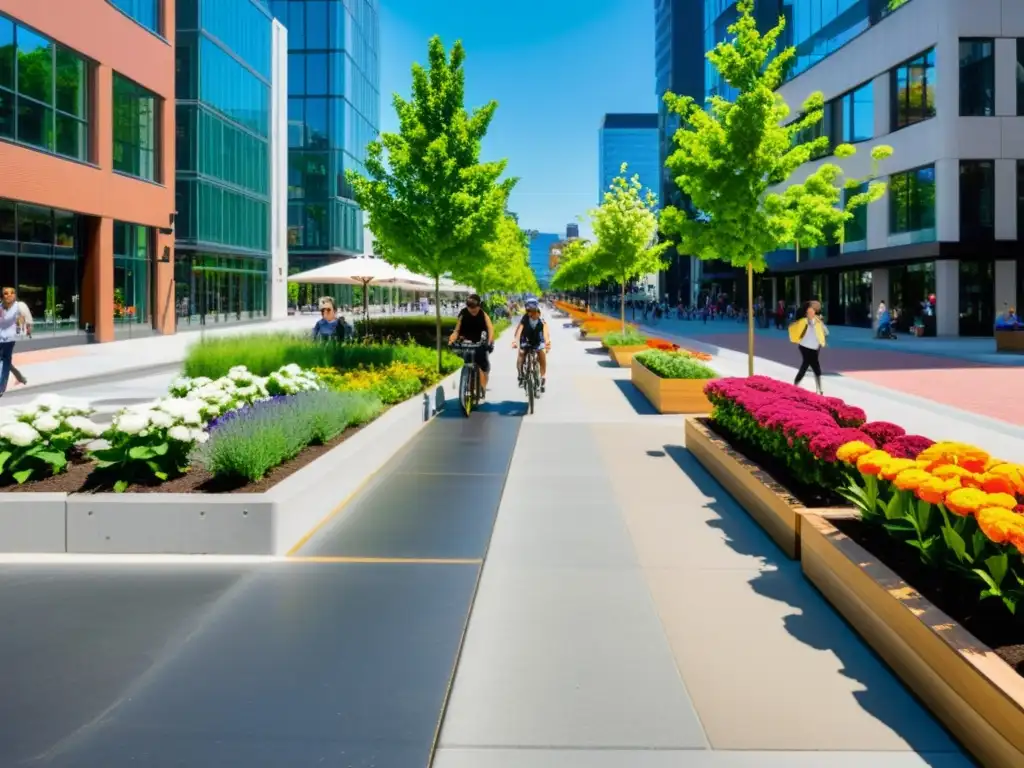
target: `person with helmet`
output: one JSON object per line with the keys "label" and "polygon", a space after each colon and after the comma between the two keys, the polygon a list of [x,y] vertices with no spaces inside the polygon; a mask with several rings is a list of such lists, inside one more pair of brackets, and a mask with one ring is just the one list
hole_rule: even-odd
{"label": "person with helmet", "polygon": [[538,301],[534,297],[526,300],[526,311],[520,323],[515,332],[512,346],[519,349],[517,365],[520,387],[524,382],[523,367],[526,349],[536,350],[541,374],[541,385],[540,392],[544,392],[546,388],[546,352],[550,350],[551,346],[549,327],[542,317]]}

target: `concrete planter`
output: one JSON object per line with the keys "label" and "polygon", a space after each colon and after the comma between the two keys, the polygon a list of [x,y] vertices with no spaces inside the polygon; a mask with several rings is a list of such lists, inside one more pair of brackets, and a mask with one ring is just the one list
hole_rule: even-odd
{"label": "concrete planter", "polygon": [[768,534],[790,559],[799,559],[801,550],[801,534],[804,519],[809,515],[828,516],[848,513],[846,509],[809,509],[800,504],[790,493],[759,466],[731,448],[726,441],[710,430],[701,419],[687,418],[685,424],[685,445],[693,456],[729,493]]}
{"label": "concrete planter", "polygon": [[631,381],[645,396],[660,414],[707,414],[712,410],[711,405],[703,391],[708,380],[686,379],[663,379],[644,366],[637,359],[631,358]]}
{"label": "concrete planter", "polygon": [[263,493],[245,494],[164,494],[160,493],[38,494],[0,494],[0,552],[48,552],[128,554],[284,555],[299,547],[320,522],[338,510],[417,433],[455,391],[458,373],[438,384],[427,404],[423,393],[397,405],[344,442]]}
{"label": "concrete planter", "polygon": [[645,345],[627,345],[623,346],[619,346],[607,347],[611,357],[618,367],[631,367],[633,355],[639,352],[645,351],[649,348]]}
{"label": "concrete planter", "polygon": [[807,577],[910,688],[985,767],[1024,766],[1024,680],[993,651],[923,597],[858,544],[849,539],[823,517],[808,514],[803,520],[802,569]]}
{"label": "concrete planter", "polygon": [[996,330],[994,333],[997,352],[1004,352],[1018,354],[1024,354],[1024,331],[1014,331]]}

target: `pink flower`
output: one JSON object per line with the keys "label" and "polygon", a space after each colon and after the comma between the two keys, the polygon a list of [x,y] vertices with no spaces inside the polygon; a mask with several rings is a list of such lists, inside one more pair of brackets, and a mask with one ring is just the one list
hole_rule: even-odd
{"label": "pink flower", "polygon": [[874,448],[878,445],[869,435],[859,430],[850,428],[840,428],[819,433],[812,438],[809,444],[809,449],[816,458],[831,463],[836,462],[836,452],[844,444],[855,441],[860,441]]}
{"label": "pink flower", "polygon": [[934,444],[934,441],[926,437],[918,435],[900,435],[888,441],[883,444],[883,449],[888,453],[895,458],[901,458],[916,459],[919,454],[929,447]]}
{"label": "pink flower", "polygon": [[864,424],[860,427],[861,431],[871,437],[877,445],[883,445],[897,437],[900,437],[906,434],[905,429],[893,423],[882,421],[872,421]]}

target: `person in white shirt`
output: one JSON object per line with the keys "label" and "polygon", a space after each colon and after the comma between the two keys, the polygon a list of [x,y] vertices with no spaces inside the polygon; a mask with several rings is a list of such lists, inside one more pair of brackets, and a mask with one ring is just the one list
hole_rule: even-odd
{"label": "person in white shirt", "polygon": [[12,368],[13,351],[19,330],[18,320],[20,316],[20,312],[14,287],[5,286],[2,290],[2,302],[0,302],[0,397],[5,393]]}
{"label": "person in white shirt", "polygon": [[[17,299],[17,296],[15,292],[15,300],[18,310],[18,316],[16,320],[16,336],[22,337],[31,338],[32,334],[33,320],[32,314],[27,304]],[[21,385],[27,384],[27,379],[12,362],[10,372]]]}

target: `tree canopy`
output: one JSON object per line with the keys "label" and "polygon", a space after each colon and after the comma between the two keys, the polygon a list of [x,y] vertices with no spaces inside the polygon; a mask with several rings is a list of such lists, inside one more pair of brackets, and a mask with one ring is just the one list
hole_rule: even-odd
{"label": "tree canopy", "polygon": [[596,262],[594,244],[584,240],[574,240],[566,243],[551,281],[551,287],[560,291],[567,291],[589,287],[602,283],[605,277],[600,271]]}
{"label": "tree canopy", "polygon": [[476,275],[462,275],[459,279],[471,285],[480,293],[488,293],[495,292],[508,294],[529,293],[540,293],[540,288],[529,264],[529,247],[527,235],[519,227],[515,219],[506,215],[498,225],[495,238],[485,246],[487,259],[482,268]]}
{"label": "tree canopy", "polygon": [[458,277],[482,273],[488,258],[487,245],[496,239],[515,179],[503,179],[506,161],[481,162],[481,144],[498,106],[494,100],[470,113],[465,106],[465,50],[458,40],[448,54],[438,36],[429,41],[427,69],[416,63],[412,67],[412,93],[409,101],[396,94],[392,99],[399,121],[399,133],[385,133],[367,146],[366,177],[353,170],[346,171],[357,202],[368,215],[368,225],[385,260],[435,279],[438,365],[441,360],[441,336],[439,278],[448,274]]}

